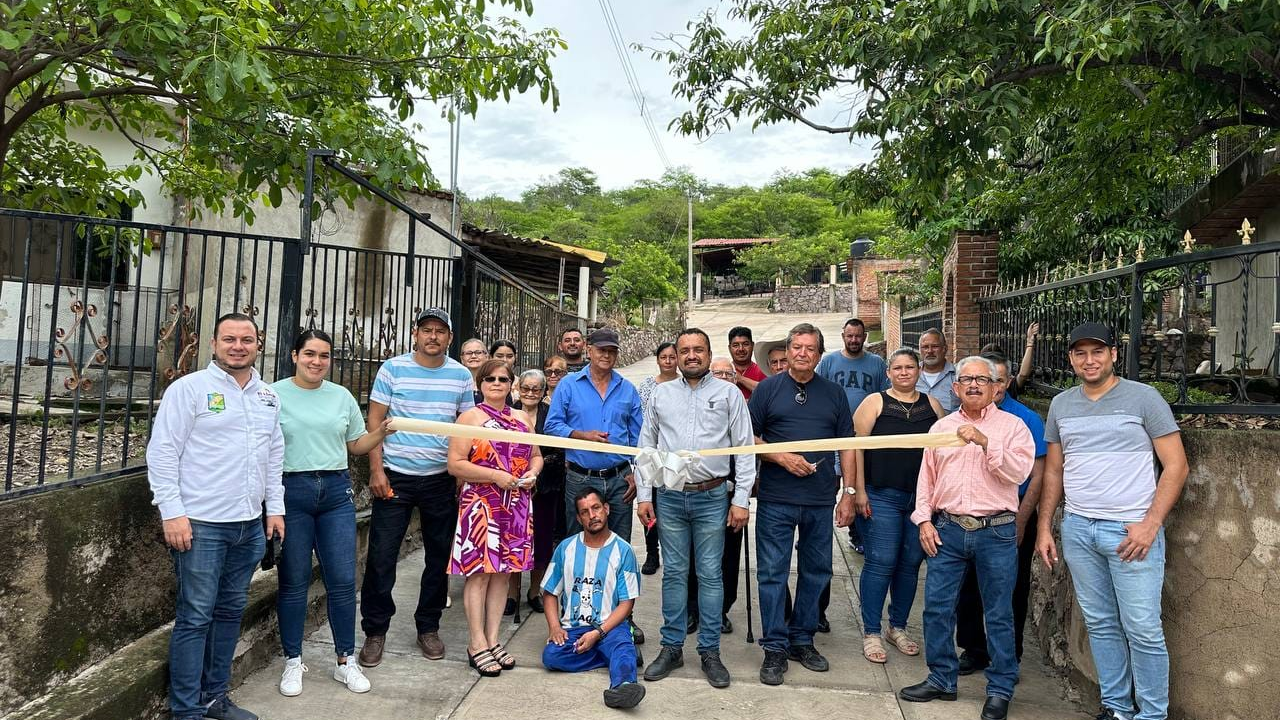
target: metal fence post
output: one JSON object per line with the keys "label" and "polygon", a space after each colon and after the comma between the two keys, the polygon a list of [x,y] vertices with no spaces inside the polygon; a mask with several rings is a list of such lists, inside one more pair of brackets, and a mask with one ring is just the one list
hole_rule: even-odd
{"label": "metal fence post", "polygon": [[1131,289],[1129,327],[1129,338],[1126,361],[1126,377],[1131,380],[1138,381],[1140,372],[1143,314],[1143,306],[1142,273],[1139,268],[1139,263],[1135,262],[1131,267]]}
{"label": "metal fence post", "polygon": [[474,335],[476,291],[476,263],[470,255],[464,253],[454,261],[452,282],[451,305],[451,318],[453,326],[451,353],[454,357],[459,357],[461,345],[464,341]]}

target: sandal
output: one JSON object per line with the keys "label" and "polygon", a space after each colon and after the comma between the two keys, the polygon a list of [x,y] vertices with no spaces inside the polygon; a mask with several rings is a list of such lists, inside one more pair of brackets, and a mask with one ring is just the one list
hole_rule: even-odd
{"label": "sandal", "polygon": [[503,645],[499,643],[488,650],[503,670],[512,670],[516,665],[516,659],[507,651]]}
{"label": "sandal", "polygon": [[919,644],[909,637],[904,628],[895,628],[891,626],[885,637],[891,643],[903,654],[909,656],[915,656],[919,654],[920,650]]}
{"label": "sandal", "polygon": [[883,664],[887,662],[887,654],[881,642],[881,637],[874,635],[869,635],[864,637],[863,644],[863,650],[864,656],[868,661],[879,664]]}
{"label": "sandal", "polygon": [[495,658],[490,650],[486,649],[475,653],[468,652],[469,663],[472,668],[476,669],[481,676],[486,677],[496,677],[500,675],[502,671],[502,666]]}

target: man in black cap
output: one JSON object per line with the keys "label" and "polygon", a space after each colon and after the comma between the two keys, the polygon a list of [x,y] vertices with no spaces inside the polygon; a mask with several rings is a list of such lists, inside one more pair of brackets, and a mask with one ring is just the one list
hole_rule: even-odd
{"label": "man in black cap", "polygon": [[[608,452],[608,444],[638,446],[643,417],[640,398],[635,386],[614,370],[620,346],[618,333],[613,328],[600,328],[591,332],[587,339],[589,364],[583,371],[569,375],[560,382],[551,400],[544,426],[546,434],[601,443],[601,451],[565,450],[566,470],[565,493],[569,535],[581,531],[573,499],[589,487],[600,491],[609,509],[608,528],[626,542],[630,542],[633,516],[632,505],[636,492],[634,474],[627,455]],[[636,643],[643,643],[644,636],[632,622]]]}
{"label": "man in black cap", "polygon": [[[1069,336],[1069,359],[1080,384],[1053,397],[1045,430],[1048,447],[1039,512],[1037,552],[1050,569],[1059,559],[1051,524],[1059,503],[1065,496],[1065,510],[1061,527],[1062,557],[1067,561],[1079,605],[1085,620],[1098,676],[1102,706],[1100,719],[1162,720],[1167,716],[1169,665],[1161,618],[1161,593],[1164,579],[1165,545],[1163,522],[1181,494],[1189,470],[1178,427],[1169,407],[1153,387],[1115,376],[1116,349],[1111,329],[1095,322],[1078,325]],[[1137,337],[1129,352],[1136,352]]]}
{"label": "man in black cap", "polygon": [[[400,548],[414,509],[419,511],[424,548],[424,566],[415,616],[419,648],[427,659],[443,659],[446,650],[437,630],[447,597],[448,567],[458,510],[455,479],[447,473],[448,437],[418,433],[395,433],[369,453],[369,489],[373,497],[366,567],[361,590],[362,629],[366,637],[358,658],[362,666],[373,667],[381,664],[386,634],[396,608],[392,596]],[[474,408],[474,384],[470,371],[447,354],[452,338],[450,317],[442,308],[427,308],[416,317],[412,351],[386,360],[379,369],[369,396],[368,428],[379,428],[388,416],[453,423],[463,411]]]}

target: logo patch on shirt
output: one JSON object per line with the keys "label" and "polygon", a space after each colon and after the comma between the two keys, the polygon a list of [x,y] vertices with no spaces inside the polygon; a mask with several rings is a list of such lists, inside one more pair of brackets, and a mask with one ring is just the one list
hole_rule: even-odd
{"label": "logo patch on shirt", "polygon": [[220,413],[226,410],[225,398],[222,393],[207,393],[207,409],[212,412],[216,413]]}
{"label": "logo patch on shirt", "polygon": [[265,388],[258,390],[257,395],[264,406],[269,407],[277,407],[277,396],[272,390]]}

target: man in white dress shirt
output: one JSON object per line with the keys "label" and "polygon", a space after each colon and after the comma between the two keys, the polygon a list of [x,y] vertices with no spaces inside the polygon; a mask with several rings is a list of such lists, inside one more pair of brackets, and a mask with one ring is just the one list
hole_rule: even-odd
{"label": "man in white dress shirt", "polygon": [[[284,442],[279,420],[279,398],[254,368],[259,344],[258,328],[250,316],[232,312],[217,319],[212,342],[213,360],[207,368],[181,377],[166,390],[156,416],[146,456],[150,486],[163,523],[164,537],[171,550],[177,576],[176,617],[170,643],[170,705],[173,719],[212,718],[219,720],[256,720],[256,715],[233,704],[228,697],[231,667],[250,581],[265,549],[266,535],[284,539],[283,464]],[[266,505],[266,533],[262,517]]]}

